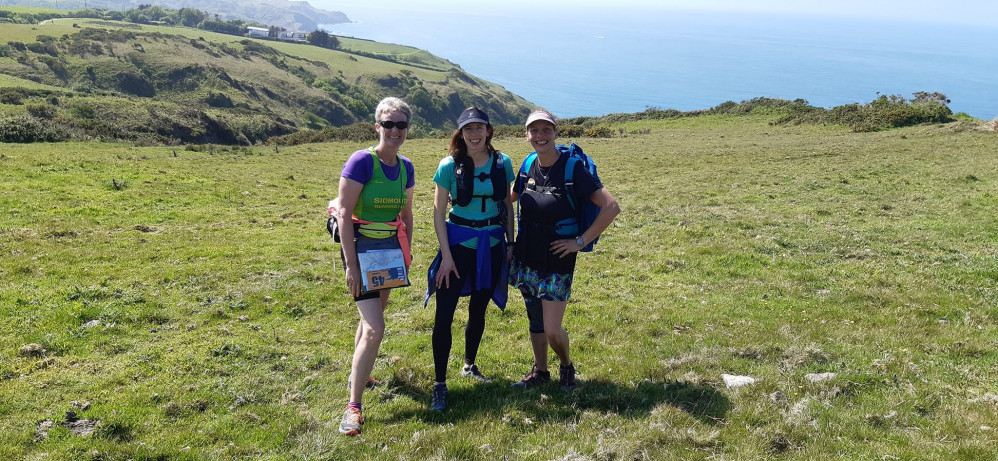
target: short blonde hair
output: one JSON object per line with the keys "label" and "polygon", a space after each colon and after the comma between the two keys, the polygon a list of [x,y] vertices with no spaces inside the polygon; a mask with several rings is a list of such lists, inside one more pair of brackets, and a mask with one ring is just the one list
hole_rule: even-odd
{"label": "short blonde hair", "polygon": [[400,98],[394,97],[387,97],[379,102],[375,112],[375,122],[379,121],[382,115],[392,112],[401,112],[406,118],[407,122],[411,121],[412,110],[408,104]]}

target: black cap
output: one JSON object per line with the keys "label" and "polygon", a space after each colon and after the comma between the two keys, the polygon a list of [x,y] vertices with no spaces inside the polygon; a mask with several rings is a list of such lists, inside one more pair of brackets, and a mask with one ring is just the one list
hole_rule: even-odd
{"label": "black cap", "polygon": [[490,126],[489,117],[485,112],[476,108],[469,108],[462,112],[458,120],[458,128],[459,130],[470,123],[483,123]]}

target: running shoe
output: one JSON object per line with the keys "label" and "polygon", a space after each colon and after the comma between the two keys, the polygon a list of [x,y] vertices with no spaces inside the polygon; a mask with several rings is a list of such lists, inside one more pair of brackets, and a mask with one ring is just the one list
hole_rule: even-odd
{"label": "running shoe", "polygon": [[436,383],[432,390],[432,402],[430,406],[430,410],[438,412],[443,412],[446,408],[446,402],[448,391],[446,383]]}
{"label": "running shoe", "polygon": [[364,421],[361,411],[355,408],[348,407],[346,410],[339,426],[339,432],[344,435],[351,436],[359,435]]}
{"label": "running shoe", "polygon": [[560,378],[560,389],[563,391],[572,391],[576,386],[574,362],[567,366],[561,365],[559,370]]}
{"label": "running shoe", "polygon": [[529,374],[526,375],[522,381],[511,384],[511,387],[524,389],[546,384],[551,380],[550,372],[545,370],[538,370],[535,365]]}
{"label": "running shoe", "polygon": [[480,373],[478,368],[476,364],[469,365],[465,365],[462,369],[461,376],[466,377],[471,377],[481,382],[488,383],[492,380],[484,376]]}

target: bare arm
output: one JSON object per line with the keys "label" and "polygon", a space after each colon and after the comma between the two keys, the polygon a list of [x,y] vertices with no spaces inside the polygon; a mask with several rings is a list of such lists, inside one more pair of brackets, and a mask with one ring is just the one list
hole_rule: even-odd
{"label": "bare arm", "polygon": [[449,195],[449,191],[438,184],[435,185],[434,206],[434,227],[441,253],[441,263],[435,278],[435,283],[438,288],[446,283],[449,288],[450,275],[448,274],[453,273],[456,277],[460,278],[451,254],[446,222],[446,214],[448,210]]}
{"label": "bare arm", "polygon": [[361,287],[360,273],[355,244],[354,227],[352,221],[353,213],[364,185],[349,178],[341,177],[339,185],[339,213],[338,218],[341,244],[346,266],[346,283],[351,293],[355,297],[360,295]]}
{"label": "bare arm", "polygon": [[413,188],[409,188],[406,190],[407,196],[407,200],[405,205],[400,212],[400,216],[406,227],[406,234],[411,248],[414,233],[412,204],[413,200],[414,192]]}
{"label": "bare arm", "polygon": [[601,235],[612,223],[620,212],[619,204],[605,187],[596,191],[590,196],[590,200],[595,204],[600,207],[600,211],[590,227],[583,232],[582,237],[587,244]]}
{"label": "bare arm", "polygon": [[[619,205],[609,191],[604,187],[592,193],[590,199],[593,203],[600,207],[600,212],[588,229],[585,230],[581,235],[583,239],[587,244],[592,241],[604,232],[614,220],[620,211]],[[572,239],[561,239],[553,241],[550,247],[551,251],[555,254],[563,257],[571,253],[580,251],[584,246],[579,246],[573,237]]]}

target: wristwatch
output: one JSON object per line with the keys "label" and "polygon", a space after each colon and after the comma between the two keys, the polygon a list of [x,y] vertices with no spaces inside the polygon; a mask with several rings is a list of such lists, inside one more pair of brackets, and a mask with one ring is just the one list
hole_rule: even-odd
{"label": "wristwatch", "polygon": [[585,242],[584,238],[580,235],[576,238],[576,243],[578,244],[580,248],[584,248],[585,246]]}

